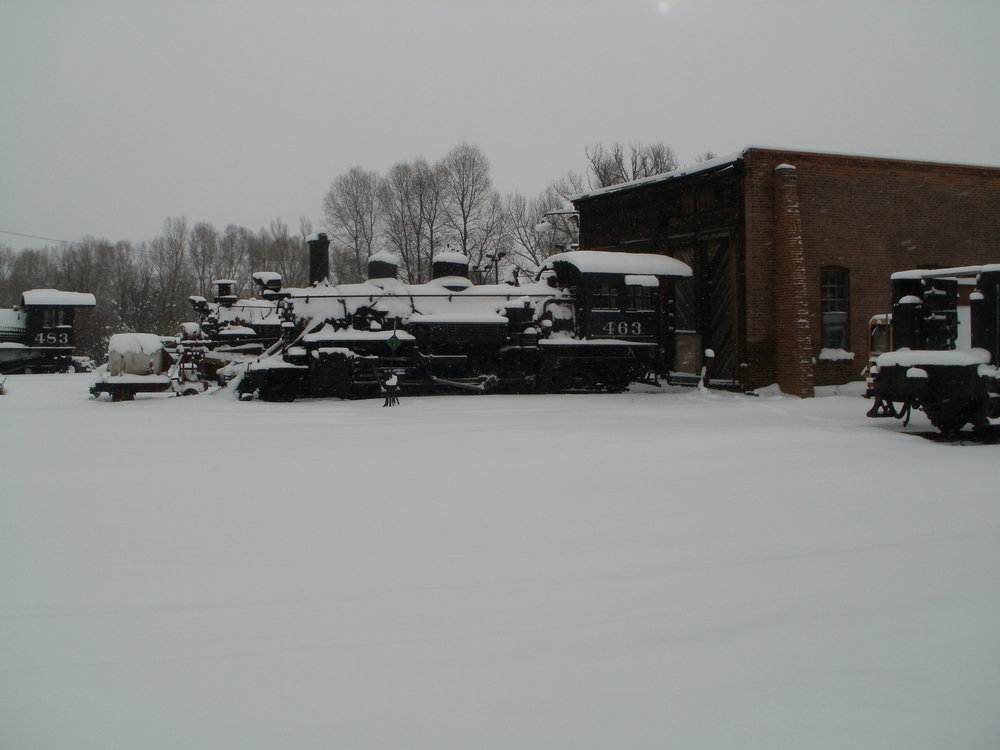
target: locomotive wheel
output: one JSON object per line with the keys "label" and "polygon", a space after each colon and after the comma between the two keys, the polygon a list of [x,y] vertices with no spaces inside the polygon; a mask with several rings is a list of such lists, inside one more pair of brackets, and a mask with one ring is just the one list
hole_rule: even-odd
{"label": "locomotive wheel", "polygon": [[924,404],[923,408],[931,423],[944,434],[948,435],[957,433],[968,423],[974,423],[977,409],[975,402],[965,402],[951,406]]}
{"label": "locomotive wheel", "polygon": [[259,393],[260,400],[274,402],[291,402],[295,400],[296,396],[296,388],[294,383],[286,380],[279,380],[260,388]]}
{"label": "locomotive wheel", "polygon": [[603,381],[604,389],[609,393],[618,393],[625,392],[628,388],[631,382],[627,374],[620,373],[607,373]]}
{"label": "locomotive wheel", "polygon": [[986,412],[989,419],[1000,419],[1000,396],[992,396],[987,406]]}

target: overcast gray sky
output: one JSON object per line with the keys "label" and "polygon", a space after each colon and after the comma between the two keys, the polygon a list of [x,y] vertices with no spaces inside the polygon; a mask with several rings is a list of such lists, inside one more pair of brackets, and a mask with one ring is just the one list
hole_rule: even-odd
{"label": "overcast gray sky", "polygon": [[[721,155],[760,145],[1000,166],[1000,3],[995,0],[688,0],[384,1],[316,0],[177,1],[117,0],[0,0],[0,230],[62,239],[152,240],[167,216],[259,228],[279,216],[295,230],[302,215],[321,225],[320,200],[334,177],[357,164],[383,173],[396,162],[422,157],[434,162],[463,140],[478,145],[491,161],[495,187],[532,196],[571,170],[584,171],[584,147],[597,142],[665,142],[688,164],[706,149]],[[46,243],[0,233],[0,243],[18,248]]]}

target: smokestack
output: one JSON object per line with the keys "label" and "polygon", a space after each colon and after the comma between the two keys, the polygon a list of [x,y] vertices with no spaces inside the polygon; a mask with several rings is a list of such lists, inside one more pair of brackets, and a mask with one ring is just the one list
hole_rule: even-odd
{"label": "smokestack", "polygon": [[445,251],[434,256],[432,260],[432,279],[438,279],[444,277],[459,277],[469,279],[469,258],[460,252],[454,251]]}
{"label": "smokestack", "polygon": [[399,257],[388,251],[383,250],[375,253],[368,259],[368,279],[398,278]]}
{"label": "smokestack", "polygon": [[329,249],[330,241],[326,233],[319,233],[316,237],[307,241],[309,248],[309,282],[311,286],[328,279],[329,275]]}

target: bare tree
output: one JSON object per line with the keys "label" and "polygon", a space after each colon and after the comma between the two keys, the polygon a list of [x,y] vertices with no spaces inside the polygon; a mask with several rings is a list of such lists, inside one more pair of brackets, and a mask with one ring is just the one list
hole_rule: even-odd
{"label": "bare tree", "polygon": [[586,148],[586,155],[590,165],[592,187],[600,188],[644,178],[674,170],[679,165],[672,148],[661,143],[648,145],[634,144],[627,147],[617,141],[609,148],[599,144]]}
{"label": "bare tree", "polygon": [[212,273],[212,280],[219,279],[231,279],[237,281],[237,289],[241,288],[252,273],[258,270],[269,270],[258,267],[253,267],[251,257],[251,247],[253,243],[253,234],[245,228],[234,225],[227,225],[220,236],[218,257]]}
{"label": "bare tree", "polygon": [[464,142],[452,150],[441,162],[443,173],[447,225],[453,231],[460,250],[468,256],[475,242],[474,234],[482,229],[483,216],[494,197],[491,183],[489,162],[478,147]]}
{"label": "bare tree", "polygon": [[420,218],[420,232],[424,240],[421,246],[423,250],[423,261],[429,270],[433,257],[444,240],[443,232],[447,223],[447,217],[445,189],[446,174],[443,165],[430,166],[425,160],[419,159],[414,165],[414,184],[415,198]]}
{"label": "bare tree", "polygon": [[529,200],[518,194],[508,196],[506,200],[507,230],[511,238],[514,262],[522,267],[539,265],[543,260],[554,253],[571,249],[578,245],[579,237],[578,217],[568,197],[584,192],[582,177],[571,172],[567,177],[550,185],[535,199]]}
{"label": "bare tree", "polygon": [[181,311],[186,309],[186,304],[182,306],[190,292],[192,280],[187,260],[189,233],[187,223],[183,216],[165,219],[161,235],[152,241],[148,255],[149,265],[156,294],[156,302],[159,313],[156,331],[172,331],[181,320],[180,315]]}
{"label": "bare tree", "polygon": [[323,201],[323,212],[334,246],[334,254],[345,254],[352,261],[345,270],[356,280],[362,278],[367,260],[373,253],[377,227],[381,217],[381,208],[378,198],[378,174],[356,165],[346,173],[335,178]]}
{"label": "bare tree", "polygon": [[160,328],[161,316],[149,257],[150,245],[146,243],[135,246],[128,242],[120,242],[116,244],[109,273],[112,277],[114,290],[112,316],[112,330],[108,333],[125,332],[171,332],[173,330]]}
{"label": "bare tree", "polygon": [[502,280],[502,268],[510,264],[509,258],[513,251],[513,242],[506,213],[507,207],[505,201],[497,191],[491,191],[489,198],[480,213],[475,230],[470,236],[469,255],[471,265],[475,268],[482,268],[493,272],[496,281]]}
{"label": "bare tree", "polygon": [[9,246],[0,244],[0,305],[6,300],[6,285],[9,280],[14,260],[14,255],[13,250]]}
{"label": "bare tree", "polygon": [[270,223],[269,229],[261,229],[260,241],[265,250],[267,267],[256,268],[253,270],[271,270],[281,274],[284,282],[290,286],[302,286],[308,282],[308,255],[296,237],[290,236],[288,226],[279,217]]}
{"label": "bare tree", "polygon": [[210,284],[214,279],[215,268],[218,262],[219,246],[219,235],[212,224],[199,221],[191,230],[188,249],[192,272],[196,281],[196,288],[200,294],[206,294]]}
{"label": "bare tree", "polygon": [[414,284],[428,279],[427,271],[421,266],[421,254],[422,232],[419,207],[414,200],[416,176],[413,165],[406,163],[400,163],[395,165],[379,183],[379,204],[383,213],[385,239],[387,246],[399,256],[406,280]]}
{"label": "bare tree", "polygon": [[300,216],[299,223],[299,238],[303,248],[305,244],[313,233],[313,226],[311,221],[305,216]]}

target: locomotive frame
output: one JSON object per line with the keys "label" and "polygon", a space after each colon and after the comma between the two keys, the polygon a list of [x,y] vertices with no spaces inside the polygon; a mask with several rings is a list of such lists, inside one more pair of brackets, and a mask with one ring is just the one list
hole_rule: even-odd
{"label": "locomotive frame", "polygon": [[891,351],[878,356],[871,370],[872,382],[868,395],[876,400],[867,415],[871,417],[894,416],[908,422],[912,408],[922,409],[934,426],[945,434],[955,434],[969,423],[976,429],[988,428],[1000,417],[1000,291],[1000,263],[945,269],[919,269],[892,274]]}

